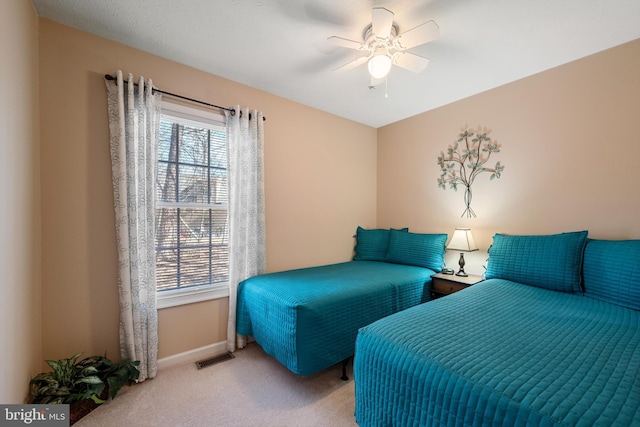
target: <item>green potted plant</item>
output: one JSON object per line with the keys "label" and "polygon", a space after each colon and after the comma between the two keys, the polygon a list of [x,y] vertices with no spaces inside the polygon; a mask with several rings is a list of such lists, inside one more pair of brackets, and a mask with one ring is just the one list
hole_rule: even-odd
{"label": "green potted plant", "polygon": [[90,356],[79,362],[79,366],[94,367],[97,371],[97,375],[104,383],[108,392],[113,400],[118,392],[125,384],[129,385],[139,377],[139,372],[137,368],[141,362],[137,361],[131,361],[127,359],[120,362],[113,362],[105,356]]}
{"label": "green potted plant", "polygon": [[139,361],[124,360],[120,362],[113,362],[105,356],[91,356],[78,361],[82,353],[78,353],[67,359],[61,359],[57,361],[45,360],[53,371],[40,373],[30,381],[31,404],[70,404],[70,412],[71,424],[90,412],[108,399],[109,395],[114,398],[123,385],[130,384],[140,376],[137,368]]}

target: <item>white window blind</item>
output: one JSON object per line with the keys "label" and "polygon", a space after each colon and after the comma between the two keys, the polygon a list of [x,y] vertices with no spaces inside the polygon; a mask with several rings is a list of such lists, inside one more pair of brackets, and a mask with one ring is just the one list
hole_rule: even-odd
{"label": "white window blind", "polygon": [[229,229],[228,212],[227,159],[227,138],[222,116],[182,106],[164,104],[158,141],[158,168],[156,190],[156,263],[157,287],[159,298],[169,295],[201,295],[206,288],[227,286],[229,261],[228,246]]}

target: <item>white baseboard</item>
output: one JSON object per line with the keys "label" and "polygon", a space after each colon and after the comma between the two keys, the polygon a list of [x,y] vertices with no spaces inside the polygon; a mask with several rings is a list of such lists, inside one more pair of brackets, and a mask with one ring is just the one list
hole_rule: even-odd
{"label": "white baseboard", "polygon": [[158,370],[164,369],[181,364],[193,362],[210,357],[216,356],[227,352],[227,342],[223,341],[177,354],[159,359],[158,360]]}

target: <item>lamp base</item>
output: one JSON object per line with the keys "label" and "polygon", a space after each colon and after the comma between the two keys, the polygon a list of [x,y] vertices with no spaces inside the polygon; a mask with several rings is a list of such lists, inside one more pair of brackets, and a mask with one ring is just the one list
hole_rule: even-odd
{"label": "lamp base", "polygon": [[464,271],[465,261],[464,256],[462,252],[460,254],[459,262],[459,266],[460,268],[456,275],[462,277],[466,277],[469,275]]}

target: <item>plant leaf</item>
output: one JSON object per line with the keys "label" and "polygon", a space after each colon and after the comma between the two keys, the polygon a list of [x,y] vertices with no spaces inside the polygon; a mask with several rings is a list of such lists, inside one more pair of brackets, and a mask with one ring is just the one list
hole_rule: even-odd
{"label": "plant leaf", "polygon": [[93,375],[95,376],[89,376],[82,378],[77,381],[78,383],[95,384],[100,384],[104,382],[99,378],[100,377]]}
{"label": "plant leaf", "polygon": [[86,367],[82,369],[81,373],[82,375],[86,375],[98,373],[98,369],[94,366],[86,366]]}
{"label": "plant leaf", "polygon": [[95,394],[89,397],[97,404],[99,405],[105,403],[106,401],[101,399]]}

